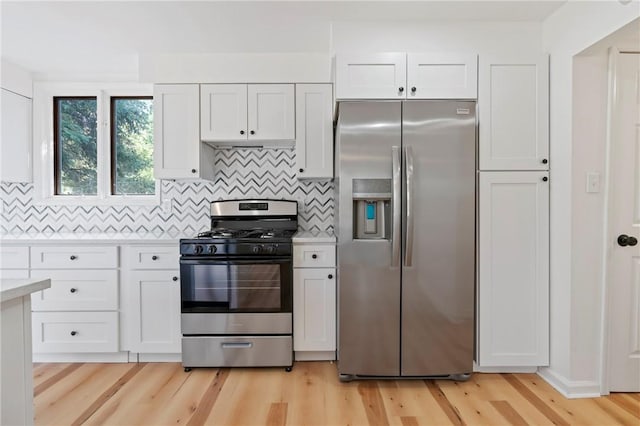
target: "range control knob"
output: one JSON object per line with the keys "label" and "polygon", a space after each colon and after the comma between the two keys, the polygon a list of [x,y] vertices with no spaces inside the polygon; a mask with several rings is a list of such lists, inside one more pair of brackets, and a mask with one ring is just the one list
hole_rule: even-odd
{"label": "range control knob", "polygon": [[252,252],[255,254],[261,253],[262,251],[262,246],[259,246],[257,245],[252,247]]}
{"label": "range control knob", "polygon": [[216,253],[217,249],[218,248],[214,245],[209,245],[207,251],[209,254],[213,254]]}
{"label": "range control knob", "polygon": [[194,248],[194,253],[197,254],[201,254],[203,251],[203,246],[201,245],[195,245]]}
{"label": "range control knob", "polygon": [[276,249],[276,247],[272,245],[270,245],[265,248],[266,252],[266,253],[271,254],[275,253]]}

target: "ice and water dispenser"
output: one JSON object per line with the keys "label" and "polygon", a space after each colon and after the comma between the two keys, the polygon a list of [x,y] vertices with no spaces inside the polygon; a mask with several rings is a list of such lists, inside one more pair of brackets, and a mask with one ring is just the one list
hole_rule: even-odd
{"label": "ice and water dispenser", "polygon": [[354,239],[390,239],[391,235],[391,179],[353,179],[353,192]]}

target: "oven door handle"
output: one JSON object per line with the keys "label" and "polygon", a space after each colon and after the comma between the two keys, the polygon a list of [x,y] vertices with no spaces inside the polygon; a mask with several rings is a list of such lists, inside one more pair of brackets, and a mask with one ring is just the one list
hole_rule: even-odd
{"label": "oven door handle", "polygon": [[272,264],[291,263],[293,258],[289,257],[254,258],[248,258],[244,257],[240,258],[215,259],[200,257],[181,258],[179,262],[185,265],[213,265],[217,264],[224,265],[235,264],[233,265],[254,264]]}

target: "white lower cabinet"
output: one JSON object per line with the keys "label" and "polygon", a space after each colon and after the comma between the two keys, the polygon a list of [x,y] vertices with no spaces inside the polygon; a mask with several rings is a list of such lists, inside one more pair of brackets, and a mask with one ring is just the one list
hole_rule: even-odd
{"label": "white lower cabinet", "polygon": [[118,247],[113,245],[61,245],[30,246],[30,275],[34,277],[51,278],[51,287],[31,295],[33,316],[32,321],[32,331],[34,359],[37,362],[69,362],[89,360],[96,361],[126,361],[126,354],[119,353],[119,292],[118,267]]}
{"label": "white lower cabinet", "polygon": [[335,245],[331,244],[316,245],[312,244],[294,244],[294,259],[302,257],[301,252],[314,252],[327,254],[328,263],[323,264],[327,267],[298,267],[294,260],[293,307],[293,332],[295,360],[334,360],[336,348],[336,286],[335,263]]}
{"label": "white lower cabinet", "polygon": [[139,353],[181,353],[180,306],[180,293],[179,272],[175,270],[157,271],[133,271],[129,273],[131,290],[131,303],[134,308],[131,312],[130,332],[131,342],[130,350]]}
{"label": "white lower cabinet", "polygon": [[548,365],[549,361],[549,183],[548,172],[481,172],[479,179],[478,293],[477,362],[480,367],[531,367]]}
{"label": "white lower cabinet", "polygon": [[118,348],[118,312],[32,312],[33,340],[33,352],[38,353],[93,353],[116,352]]}
{"label": "white lower cabinet", "polygon": [[139,361],[177,361],[181,350],[180,303],[179,257],[178,244],[165,245],[123,246],[123,290],[126,299],[123,311],[126,340],[123,344],[126,349],[133,353],[137,353]]}

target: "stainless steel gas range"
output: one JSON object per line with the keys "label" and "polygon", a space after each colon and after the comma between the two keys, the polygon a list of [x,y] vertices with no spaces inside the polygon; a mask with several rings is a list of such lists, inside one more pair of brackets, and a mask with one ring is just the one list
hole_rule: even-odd
{"label": "stainless steel gas range", "polygon": [[292,235],[297,231],[297,202],[286,200],[253,200],[218,200],[211,203],[211,230],[200,234],[196,238],[180,240],[182,363],[187,372],[193,367],[283,366],[290,371],[293,361],[292,328]]}

